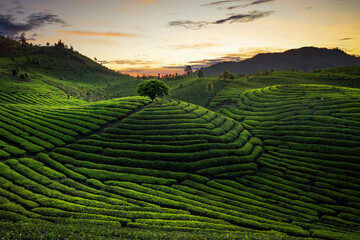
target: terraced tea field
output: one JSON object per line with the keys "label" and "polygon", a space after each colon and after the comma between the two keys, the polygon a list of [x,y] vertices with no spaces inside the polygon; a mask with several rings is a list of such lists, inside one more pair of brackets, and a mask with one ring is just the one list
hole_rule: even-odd
{"label": "terraced tea field", "polygon": [[[359,219],[360,181],[359,177],[360,143],[360,120],[359,116],[360,104],[360,91],[356,89],[319,85],[286,85],[250,90],[244,92],[238,96],[237,108],[233,107],[225,107],[219,111],[239,121],[255,136],[260,138],[264,143],[264,154],[256,160],[259,170],[257,174],[236,179],[238,188],[254,193],[261,193],[276,204],[291,204],[293,208],[301,208],[309,215],[316,218],[305,221],[294,219],[293,224],[309,229],[312,235],[332,239],[345,239],[340,235],[342,231],[354,231],[355,236],[349,238],[354,239],[359,237]],[[328,233],[328,229],[338,225],[336,233]]]}
{"label": "terraced tea field", "polygon": [[[181,101],[166,99],[152,103],[145,98],[131,97],[92,103],[69,99],[55,100],[45,96],[0,94],[0,157],[0,218],[15,221],[30,221],[34,224],[76,224],[80,226],[94,224],[114,229],[121,228],[147,229],[151,231],[205,231],[227,235],[231,239],[246,237],[277,239],[290,239],[294,237],[316,237],[328,239],[359,239],[360,211],[360,196],[359,161],[360,151],[359,90],[310,85],[287,85],[246,91],[230,97],[238,101],[238,107],[225,107],[216,113],[202,107]],[[215,239],[223,239],[223,235],[211,236]]]}

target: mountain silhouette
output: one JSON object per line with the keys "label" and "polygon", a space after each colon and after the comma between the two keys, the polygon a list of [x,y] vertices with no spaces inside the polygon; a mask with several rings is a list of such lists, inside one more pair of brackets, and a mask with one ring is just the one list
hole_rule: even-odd
{"label": "mountain silhouette", "polygon": [[221,62],[205,68],[203,70],[206,75],[211,75],[218,74],[226,70],[235,73],[251,74],[257,71],[264,71],[265,69],[272,70],[270,69],[277,70],[292,69],[305,71],[339,67],[350,66],[356,66],[360,65],[360,57],[352,56],[337,48],[333,49],[310,47],[303,47],[303,48],[287,50],[287,51],[279,53],[262,53],[248,59],[238,62]]}

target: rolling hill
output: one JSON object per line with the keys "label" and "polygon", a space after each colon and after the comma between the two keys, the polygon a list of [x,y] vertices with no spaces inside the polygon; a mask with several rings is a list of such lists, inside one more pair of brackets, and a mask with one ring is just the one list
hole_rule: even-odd
{"label": "rolling hill", "polygon": [[[358,157],[360,152],[358,107],[359,90],[318,85],[289,85],[246,91],[239,96],[239,108],[227,107],[220,110],[228,118],[198,106],[179,101],[165,100],[149,104],[149,100],[134,97],[98,102],[89,104],[76,100],[51,100],[36,96],[20,99],[2,94],[1,113],[1,160],[0,167],[1,195],[0,218],[16,221],[52,222],[62,226],[68,224],[89,224],[146,229],[157,231],[230,231],[243,236],[272,236],[276,232],[299,237],[320,237],[328,239],[357,239],[360,213],[358,207],[360,203]],[[48,107],[48,101],[52,101],[52,106]]]}
{"label": "rolling hill", "polygon": [[348,66],[360,66],[360,58],[358,57],[352,56],[339,49],[332,49],[309,47],[304,47],[297,49],[293,49],[280,53],[262,53],[248,59],[238,62],[221,62],[205,68],[203,70],[206,75],[213,75],[222,73],[225,70],[235,73],[248,74],[253,74],[259,71],[263,72],[265,69],[270,70],[275,70],[280,71],[286,69],[292,69],[305,71]]}
{"label": "rolling hill", "polygon": [[[214,75],[199,79],[191,76],[178,79],[163,79],[171,88],[172,98],[155,100],[152,104],[148,98],[133,96],[139,80],[113,72],[69,49],[55,47],[15,46],[0,57],[0,221],[0,234],[3,239],[267,239],[318,239],[347,240],[360,239],[360,164],[360,96],[359,67],[350,67],[327,69],[311,73],[302,73],[290,71],[275,71],[270,74],[223,80]],[[208,81],[214,82],[214,93],[205,92],[205,87]],[[14,77],[11,71],[18,66],[20,72]],[[30,77],[27,81],[21,79],[20,75],[27,73]],[[46,63],[55,61],[51,70]],[[16,48],[16,56],[11,55]],[[127,97],[113,98],[118,95]]]}
{"label": "rolling hill", "polygon": [[[62,97],[67,95],[88,101],[94,101],[127,96],[136,94],[136,87],[141,81],[128,75],[124,75],[109,69],[83,55],[61,42],[56,43],[51,46],[38,46],[27,43],[23,44],[0,35],[0,73],[2,86],[1,90],[10,93],[24,93],[50,95],[58,96]],[[13,75],[13,70],[17,71],[16,75]]]}

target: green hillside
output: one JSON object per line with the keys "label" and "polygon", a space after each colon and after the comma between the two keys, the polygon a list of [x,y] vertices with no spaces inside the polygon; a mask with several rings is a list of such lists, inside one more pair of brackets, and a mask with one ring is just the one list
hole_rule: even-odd
{"label": "green hillside", "polygon": [[[174,231],[181,236],[183,231],[191,231],[187,237],[211,236],[215,239],[221,239],[222,231],[231,232],[231,237],[247,236],[254,238],[322,237],[328,239],[354,239],[358,238],[360,197],[359,192],[358,163],[360,151],[359,141],[358,90],[353,89],[308,85],[288,85],[247,91],[239,96],[238,108],[228,107],[219,110],[233,119],[227,118],[198,106],[179,101],[165,100],[149,104],[149,100],[134,97],[117,99],[89,104],[82,101],[65,99],[57,101],[36,96],[19,98],[2,94],[1,113],[1,152],[2,160],[0,164],[1,197],[0,218],[15,221],[32,221],[34,225],[57,223],[54,231],[62,226],[77,223],[80,230],[96,224],[100,232],[103,226],[150,229],[156,238],[166,231]],[[139,232],[132,232],[133,236],[139,236]],[[202,230],[193,236],[195,230]],[[27,225],[21,225],[25,230]]]}
{"label": "green hillside", "polygon": [[[13,40],[0,36],[0,74],[2,87],[1,90],[7,93],[26,93],[48,95],[55,97],[65,97],[69,96],[89,101],[93,101],[127,96],[136,95],[136,87],[141,81],[135,78],[112,71],[75,51],[72,47],[68,47],[63,43],[56,43],[51,46],[35,46],[31,44],[21,44]],[[13,70],[18,71],[14,77]]]}
{"label": "green hillside", "polygon": [[[222,104],[231,102],[231,97],[234,97],[233,102],[237,102],[238,95],[247,90],[269,87],[274,85],[297,84],[307,84],[330,85],[342,87],[360,88],[360,69],[359,65],[354,67],[350,67],[327,69],[319,71],[309,72],[283,71],[277,71],[262,73],[251,75],[240,75],[232,74],[231,78],[224,79],[217,76],[206,76],[201,78],[189,76],[178,79],[174,78],[164,79],[164,81],[171,89],[171,97],[177,99],[199,105],[216,111]],[[214,86],[214,92],[210,93],[206,91],[206,85],[210,80]]]}
{"label": "green hillside", "polygon": [[[137,85],[142,81],[109,70],[69,48],[56,46],[41,47],[21,44],[1,37],[0,73],[0,236],[4,239],[305,239],[360,239],[360,84],[359,67],[337,68],[305,73],[292,71],[270,72],[253,75],[237,75],[225,80],[217,76],[201,77],[185,76],[162,79],[170,87],[171,98],[152,101],[147,98],[134,96]],[[207,92],[205,88],[210,80],[214,86],[214,92]]]}

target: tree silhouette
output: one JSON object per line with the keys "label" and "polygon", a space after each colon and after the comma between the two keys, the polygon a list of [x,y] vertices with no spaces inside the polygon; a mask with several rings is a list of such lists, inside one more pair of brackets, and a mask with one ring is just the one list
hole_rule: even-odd
{"label": "tree silhouette", "polygon": [[199,78],[204,77],[204,73],[202,69],[200,69],[197,74]]}
{"label": "tree silhouette", "polygon": [[20,42],[22,45],[26,45],[26,40],[25,33],[22,33],[20,36]]}
{"label": "tree silhouette", "polygon": [[184,70],[185,74],[189,75],[190,74],[192,73],[192,69],[191,66],[186,66],[186,68]]}
{"label": "tree silhouette", "polygon": [[65,46],[63,42],[62,43],[61,38],[56,45],[55,43],[55,45],[56,47],[61,48],[65,48]]}

